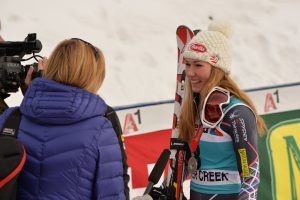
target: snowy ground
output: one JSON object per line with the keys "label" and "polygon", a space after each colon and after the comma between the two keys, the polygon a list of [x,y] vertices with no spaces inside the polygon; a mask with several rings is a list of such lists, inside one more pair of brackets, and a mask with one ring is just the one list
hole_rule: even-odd
{"label": "snowy ground", "polygon": [[[232,75],[244,90],[245,89],[299,81],[300,73],[300,62],[298,58],[300,54],[300,25],[298,21],[300,13],[300,1],[296,0],[212,0],[208,1],[200,0],[90,0],[86,1],[56,0],[49,1],[41,0],[29,0],[25,1],[11,0],[0,0],[0,17],[2,24],[1,35],[8,41],[19,41],[24,39],[28,33],[36,32],[43,45],[42,56],[48,56],[57,43],[65,38],[78,37],[89,41],[103,50],[106,56],[107,74],[105,82],[99,93],[113,106],[173,99],[175,91],[176,61],[176,44],[175,31],[178,25],[184,24],[193,29],[206,29],[210,16],[216,19],[227,19],[232,22],[235,32],[232,39],[234,47],[234,62],[232,68]],[[15,94],[7,101],[11,105],[18,105],[23,97],[19,94]]]}

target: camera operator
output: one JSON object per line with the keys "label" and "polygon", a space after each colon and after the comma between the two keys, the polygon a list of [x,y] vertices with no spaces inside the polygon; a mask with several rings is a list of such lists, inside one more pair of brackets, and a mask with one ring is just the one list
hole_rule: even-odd
{"label": "camera operator", "polygon": [[[26,75],[26,77],[24,81],[24,84],[21,85],[21,89],[24,96],[27,88],[31,83],[33,78],[32,79],[33,70],[34,72],[34,67],[32,66],[31,65]],[[43,71],[45,69],[45,65],[48,60],[47,57],[43,57],[43,59],[40,59],[38,62],[38,71]]]}
{"label": "camera operator", "polygon": [[[129,193],[129,189],[128,184],[129,180],[128,169],[126,153],[124,149],[123,142],[122,129],[117,115],[115,111],[109,105],[104,115],[112,124],[113,128],[116,133],[120,147],[122,155],[123,173],[124,188],[124,192],[126,200],[130,200]],[[38,77],[40,76],[35,76],[34,72],[39,72],[44,70],[47,62],[48,62],[48,60],[45,56],[44,58],[39,60],[38,62],[38,66],[36,67],[31,66],[26,68],[27,73],[25,73],[24,74],[21,79],[22,80],[18,86],[19,86],[24,96],[27,89],[31,84],[33,78]],[[0,91],[0,116],[8,107],[4,100],[6,98],[10,95],[6,93],[8,90],[2,89],[5,84],[1,84],[0,89],[3,91]],[[3,38],[0,35],[0,42],[5,42]],[[85,45],[87,44],[81,40],[77,40]],[[13,93],[14,92],[16,92],[18,88],[14,87]],[[93,47],[92,49],[95,47],[88,45],[88,47]],[[6,79],[2,79],[0,82],[1,82]],[[20,54],[24,56],[23,52]],[[0,25],[0,30],[1,28],[1,23]],[[40,48],[39,50],[41,50],[41,45]],[[27,41],[26,38],[25,41]]]}
{"label": "camera operator", "polygon": [[[31,65],[26,75],[25,81],[24,82],[21,86],[20,88],[21,88],[23,95],[24,95],[27,88],[31,83],[32,81],[32,74],[34,70],[34,67],[32,66]],[[5,93],[0,92],[0,116],[8,107],[8,106],[4,100],[6,98],[10,95]],[[45,63],[47,62],[47,58],[46,57],[44,58],[39,60],[38,63],[38,70],[44,70]],[[0,36],[0,42],[4,42],[5,40]]]}
{"label": "camera operator", "polygon": [[[4,99],[8,96],[7,95],[0,93],[0,114],[2,114],[8,107],[9,106],[5,103]],[[0,34],[0,43],[5,41]],[[1,30],[1,20],[0,22],[0,32]]]}
{"label": "camera operator", "polygon": [[[21,83],[20,88],[24,96],[27,88],[31,83],[33,77],[32,76],[34,69],[34,67],[32,66],[30,66],[26,75],[26,78]],[[10,96],[7,92],[0,91],[0,116],[8,107],[8,106],[5,101],[6,98]],[[44,67],[47,60],[47,58],[43,58],[38,61],[38,71],[43,70],[44,70]],[[0,35],[0,43],[4,43],[5,42],[4,38]],[[2,83],[0,86],[0,89],[4,88],[3,87]],[[1,20],[0,22],[0,32],[1,30]]]}

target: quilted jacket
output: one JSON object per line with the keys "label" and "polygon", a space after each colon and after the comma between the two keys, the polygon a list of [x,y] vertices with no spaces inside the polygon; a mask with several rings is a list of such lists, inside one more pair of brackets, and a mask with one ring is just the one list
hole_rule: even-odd
{"label": "quilted jacket", "polygon": [[[125,199],[124,192],[123,172],[121,152],[117,137],[110,122],[103,116],[107,108],[105,102],[98,96],[81,89],[61,84],[57,82],[43,78],[36,78],[28,89],[20,107],[22,115],[18,137],[21,141],[26,149],[27,155],[26,163],[20,174],[17,198],[19,200],[87,200],[101,199],[105,200],[114,199]],[[2,127],[3,123],[9,114],[14,108],[9,108],[4,114],[0,116],[0,127]]]}

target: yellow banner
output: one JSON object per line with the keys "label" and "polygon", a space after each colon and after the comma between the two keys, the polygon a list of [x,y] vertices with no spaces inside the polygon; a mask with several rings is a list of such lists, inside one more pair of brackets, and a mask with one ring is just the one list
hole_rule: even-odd
{"label": "yellow banner", "polygon": [[299,151],[300,143],[299,145],[300,137],[300,118],[295,120],[285,121],[273,126],[270,130],[267,141],[267,144],[270,157],[270,162],[272,173],[272,181],[273,199],[280,200],[291,200],[300,199],[300,149]]}

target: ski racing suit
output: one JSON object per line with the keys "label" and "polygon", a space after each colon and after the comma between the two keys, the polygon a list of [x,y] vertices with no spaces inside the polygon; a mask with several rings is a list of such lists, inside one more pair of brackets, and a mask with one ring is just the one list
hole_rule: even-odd
{"label": "ski racing suit", "polygon": [[192,174],[190,199],[195,200],[199,199],[204,200],[216,200],[220,199],[225,200],[255,200],[257,196],[257,191],[259,183],[259,160],[257,148],[257,130],[256,117],[253,111],[242,101],[235,97],[231,96],[230,102],[223,110],[224,116],[221,122],[214,128],[209,128],[205,129],[200,139],[196,153],[196,157],[198,160],[198,169]]}

